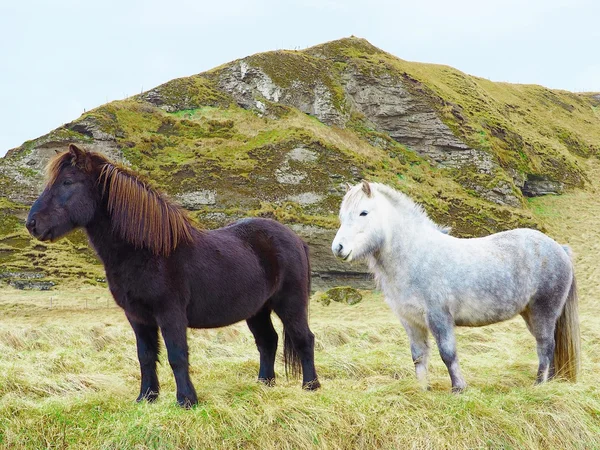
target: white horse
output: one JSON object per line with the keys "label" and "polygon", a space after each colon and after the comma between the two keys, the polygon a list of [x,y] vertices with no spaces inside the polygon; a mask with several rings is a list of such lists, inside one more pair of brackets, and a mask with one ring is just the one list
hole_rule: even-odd
{"label": "white horse", "polygon": [[556,375],[575,381],[579,366],[579,330],[576,287],[570,251],[539,231],[520,229],[498,233],[482,238],[462,239],[450,236],[447,231],[430,220],[422,208],[405,195],[385,185],[363,181],[346,192],[339,215],[341,225],[332,244],[332,252],[344,261],[366,259],[385,296],[386,301],[399,318],[408,335],[417,378],[424,388],[428,388],[429,330],[435,338],[441,357],[448,369],[454,392],[461,392],[467,385],[461,373],[457,356],[454,326],[481,326],[507,320],[520,313],[536,340],[539,362],[536,383],[544,382]]}

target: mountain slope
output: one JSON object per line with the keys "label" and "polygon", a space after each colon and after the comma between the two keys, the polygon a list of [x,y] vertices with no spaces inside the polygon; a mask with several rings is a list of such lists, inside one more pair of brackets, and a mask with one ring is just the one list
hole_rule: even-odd
{"label": "mountain slope", "polygon": [[475,236],[518,226],[539,227],[524,197],[586,186],[588,180],[581,159],[598,156],[600,137],[600,102],[596,94],[582,95],[531,86],[496,83],[462,73],[449,67],[403,61],[358,38],[347,38],[299,51],[278,51],[254,55],[194,76],[174,80],[137,96],[100,106],[68,124],[10,151],[0,163],[0,194],[3,217],[0,226],[0,260],[5,272],[42,271],[44,280],[56,282],[83,277],[91,282],[103,276],[80,233],[53,245],[31,242],[21,224],[28,206],[40,190],[43,166],[55,150],[63,150],[69,142],[79,142],[87,149],[101,151],[131,166],[187,208],[202,227],[217,227],[242,216],[255,215],[278,218],[304,236],[311,245],[317,282],[330,276],[363,279],[364,267],[341,265],[330,256],[329,246],[337,224],[336,215],[346,184],[366,178],[392,184],[422,203],[435,220],[452,226],[456,235]]}

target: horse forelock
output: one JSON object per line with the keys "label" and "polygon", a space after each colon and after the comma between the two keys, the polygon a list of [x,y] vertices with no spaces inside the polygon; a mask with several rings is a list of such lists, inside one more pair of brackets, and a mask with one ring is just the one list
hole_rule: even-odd
{"label": "horse forelock", "polygon": [[53,184],[56,180],[64,168],[74,165],[71,155],[67,152],[63,152],[56,155],[47,162],[46,169],[46,184],[49,186]]}
{"label": "horse forelock", "polygon": [[348,211],[352,211],[358,208],[358,206],[362,200],[366,197],[366,195],[359,184],[349,189],[343,198],[339,213],[340,219],[343,213]]}
{"label": "horse forelock", "polygon": [[[99,153],[88,152],[91,166],[85,169],[101,188],[103,197],[107,198],[107,207],[113,228],[123,239],[139,248],[146,248],[156,255],[168,256],[180,243],[192,241],[191,231],[193,227],[185,211],[149,186],[136,175],[125,168],[115,164]],[[55,182],[62,170],[76,164],[69,152],[63,152],[50,159],[46,169],[46,178],[49,186]]]}

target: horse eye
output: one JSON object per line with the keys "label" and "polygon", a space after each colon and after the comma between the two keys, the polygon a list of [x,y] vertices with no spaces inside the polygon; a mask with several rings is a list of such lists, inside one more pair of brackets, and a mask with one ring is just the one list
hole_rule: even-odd
{"label": "horse eye", "polygon": [[73,184],[73,181],[69,179],[67,179],[63,181],[63,185],[68,186]]}
{"label": "horse eye", "polygon": [[362,211],[360,214],[360,216],[367,216],[368,212],[366,211]]}

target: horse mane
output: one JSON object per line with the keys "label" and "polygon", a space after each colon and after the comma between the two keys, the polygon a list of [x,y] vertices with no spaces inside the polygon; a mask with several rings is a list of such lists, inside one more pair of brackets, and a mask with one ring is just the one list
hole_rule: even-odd
{"label": "horse mane", "polygon": [[[370,188],[370,195],[378,193],[382,195],[396,208],[401,210],[406,213],[410,214],[414,218],[423,222],[427,225],[445,234],[449,234],[450,228],[438,224],[431,220],[422,206],[411,199],[403,193],[394,189],[387,185],[369,181],[368,185]],[[362,198],[368,195],[364,190],[363,185],[359,183],[348,191],[343,203],[347,204],[347,208],[356,207]]]}
{"label": "horse mane", "polygon": [[[184,209],[172,202],[139,178],[136,174],[124,167],[113,163],[99,153],[86,151],[86,163],[80,168],[96,178],[96,182],[102,189],[102,196],[107,198],[107,211],[111,219],[113,230],[126,241],[138,248],[146,248],[156,255],[169,256],[180,243],[191,242],[193,226]],[[47,179],[49,184],[55,182],[61,170],[68,166],[78,165],[68,151],[54,157],[47,166]]]}

